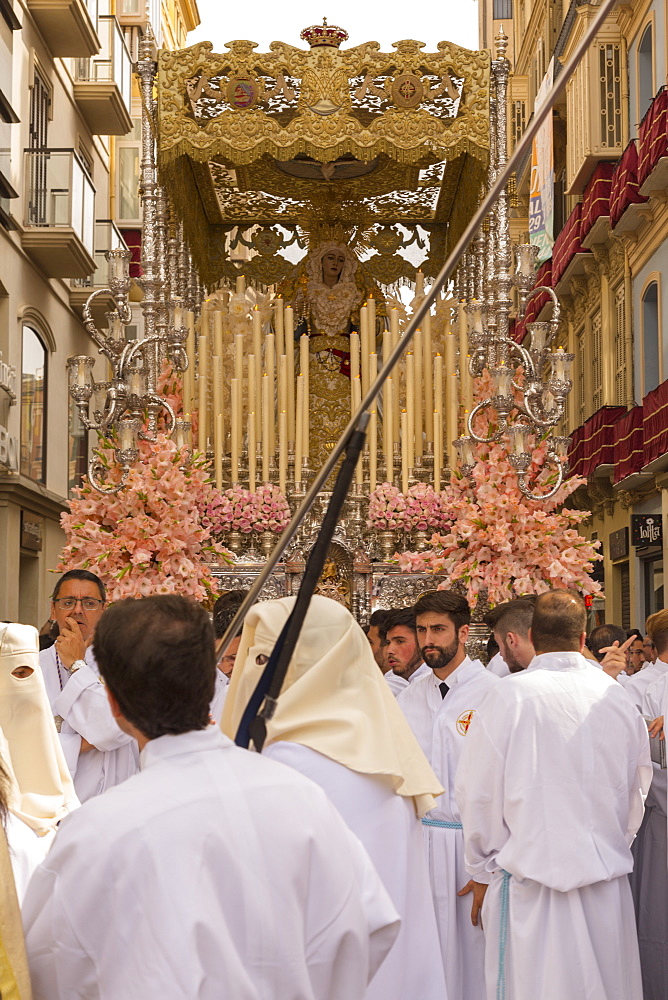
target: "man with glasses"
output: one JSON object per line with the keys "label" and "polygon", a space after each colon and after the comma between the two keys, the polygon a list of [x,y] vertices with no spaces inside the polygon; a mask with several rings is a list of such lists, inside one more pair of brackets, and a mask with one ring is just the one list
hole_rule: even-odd
{"label": "man with glasses", "polygon": [[54,645],[40,653],[40,662],[50,703],[67,763],[73,778],[76,792],[82,802],[129,777],[138,770],[138,748],[135,740],[120,730],[112,715],[91,647],[95,629],[106,603],[104,583],[94,574],[85,570],[69,570],[56,582],[51,603],[51,617],[57,624],[59,633]]}

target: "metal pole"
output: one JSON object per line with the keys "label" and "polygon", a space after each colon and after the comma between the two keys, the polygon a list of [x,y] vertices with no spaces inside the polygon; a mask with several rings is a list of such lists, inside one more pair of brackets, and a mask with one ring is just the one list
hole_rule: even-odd
{"label": "metal pole", "polygon": [[221,660],[226,650],[293,536],[298,529],[330,475],[362,417],[381,390],[387,378],[431,308],[441,289],[450,280],[459,260],[485,218],[493,208],[499,194],[504,190],[510,176],[529,150],[533,139],[565,88],[568,81],[617,0],[603,0],[596,15],[570,59],[554,83],[545,102],[536,113],[509,159],[497,171],[495,183],[488,192],[437,276],[430,290],[416,310],[403,336],[383,364],[374,383],[370,386],[357,412],[353,415],[327,460],[315,478],[304,499],[281,536],[261,572],[217,646],[217,661]]}

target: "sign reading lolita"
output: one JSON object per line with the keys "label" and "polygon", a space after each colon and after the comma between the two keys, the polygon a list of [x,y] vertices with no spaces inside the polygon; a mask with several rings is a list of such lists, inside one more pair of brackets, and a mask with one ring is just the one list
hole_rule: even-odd
{"label": "sign reading lolita", "polygon": [[632,543],[636,548],[653,545],[662,545],[662,517],[659,513],[654,515],[632,515],[631,520],[631,527]]}

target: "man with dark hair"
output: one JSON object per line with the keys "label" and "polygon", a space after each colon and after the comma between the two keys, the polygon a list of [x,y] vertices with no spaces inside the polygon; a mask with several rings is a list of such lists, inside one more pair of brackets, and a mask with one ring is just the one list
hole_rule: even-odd
{"label": "man with dark hair", "polygon": [[417,639],[415,616],[412,606],[390,610],[381,629],[381,637],[384,641],[384,649],[386,660],[390,668],[384,676],[393,693],[397,695],[417,679],[425,674],[430,674],[430,669],[424,663]]}
{"label": "man with dark hair", "polygon": [[382,630],[389,611],[384,609],[378,609],[371,614],[369,621],[369,628],[367,634],[367,638],[371,647],[376,663],[384,674],[388,673],[390,669],[389,665],[386,660],[385,640],[382,633]]}
{"label": "man with dark hair", "polygon": [[532,595],[526,595],[495,606],[485,617],[484,621],[493,631],[502,658],[507,667],[507,672],[496,671],[500,677],[508,672],[514,673],[526,668],[533,658],[535,651],[529,639],[529,631],[531,627],[536,597]]}
{"label": "man with dark hair", "polygon": [[[220,722],[230,680],[240,642],[243,626],[243,621],[229,644],[218,666],[214,696],[210,708],[212,718],[216,723]],[[247,590],[238,589],[229,591],[223,594],[216,600],[213,610],[213,625],[216,640],[220,640],[224,635],[248,593]]]}
{"label": "man with dark hair", "polygon": [[640,671],[646,666],[647,662],[644,655],[643,638],[641,635],[636,635],[636,629],[628,635],[632,640],[631,644],[628,650],[628,664],[626,668],[627,675],[631,677]]}
{"label": "man with dark hair", "polygon": [[51,618],[57,623],[58,637],[52,646],[40,652],[40,663],[50,704],[60,736],[61,745],[80,801],[84,801],[131,776],[138,770],[138,748],[135,740],[119,728],[111,713],[92,647],[95,630],[105,606],[106,594],[102,579],[87,570],[74,569],[67,572],[56,582],[51,601]]}
{"label": "man with dark hair", "polygon": [[454,797],[454,774],[470,723],[490,688],[501,682],[477,660],[473,661],[466,655],[465,646],[469,631],[470,611],[467,601],[453,592],[435,591],[421,596],[414,608],[418,640],[422,655],[430,671],[399,695],[398,702],[446,792],[423,821],[426,826],[430,874],[448,995],[463,1000],[479,1000],[484,991],[484,942],[482,933],[471,925],[467,901],[463,898],[471,889],[464,866],[463,839],[459,810]]}
{"label": "man with dark hair", "polygon": [[587,611],[580,596],[558,589],[537,597],[530,635],[536,654],[528,668],[503,680],[491,690],[472,723],[456,774],[455,789],[463,823],[467,869],[473,880],[472,922],[477,925],[484,899],[487,998],[559,1000],[586,996],[592,1000],[642,1000],[642,989],[633,908],[628,879],[632,866],[630,846],[642,819],[643,803],[651,777],[647,732],[643,720],[619,684],[583,657]]}
{"label": "man with dark hair", "polygon": [[624,629],[611,623],[607,623],[598,626],[593,629],[589,636],[589,647],[598,663],[602,663],[605,656],[605,649],[613,645],[615,642],[621,645],[627,641],[627,635]]}
{"label": "man with dark hair", "polygon": [[207,613],[192,600],[173,595],[119,602],[104,613],[93,644],[115,718],[141,747],[141,773],[84,805],[63,822],[50,853],[29,884],[23,916],[35,1000],[108,997],[129,1000],[196,999],[224,996],[240,1000],[281,1000],[294,996],[333,1000],[363,997],[367,983],[391,947],[398,930],[397,915],[367,856],[320,788],[289,768],[237,747],[208,721],[216,671],[213,630]]}

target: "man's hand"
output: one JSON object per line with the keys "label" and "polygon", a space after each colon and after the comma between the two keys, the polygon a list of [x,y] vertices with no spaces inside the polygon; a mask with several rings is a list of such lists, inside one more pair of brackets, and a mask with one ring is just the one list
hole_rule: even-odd
{"label": "man's hand", "polygon": [[663,731],[664,717],[660,716],[648,724],[648,730],[650,737],[654,737],[661,732],[661,739],[665,739],[665,734]]}
{"label": "man's hand", "polygon": [[627,663],[627,651],[630,646],[638,637],[633,635],[620,646],[618,641],[615,641],[612,646],[602,648],[599,652],[605,654],[604,659],[600,661],[602,669],[610,676],[616,680],[620,673],[626,669]]}
{"label": "man's hand", "polygon": [[81,736],[81,741],[80,752],[83,753],[87,752],[93,749],[96,749],[93,744],[90,743]]}
{"label": "man's hand", "polygon": [[79,624],[74,618],[67,617],[65,625],[55,643],[57,651],[61,661],[65,667],[70,668],[75,661],[84,659],[87,647],[87,643],[84,641]]}
{"label": "man's hand", "polygon": [[[470,880],[457,894],[460,898],[472,891],[473,897],[471,916],[472,924],[478,927],[479,917],[483,903],[484,898],[488,887],[487,884],[480,883]],[[480,919],[480,925],[482,930],[482,922]]]}

